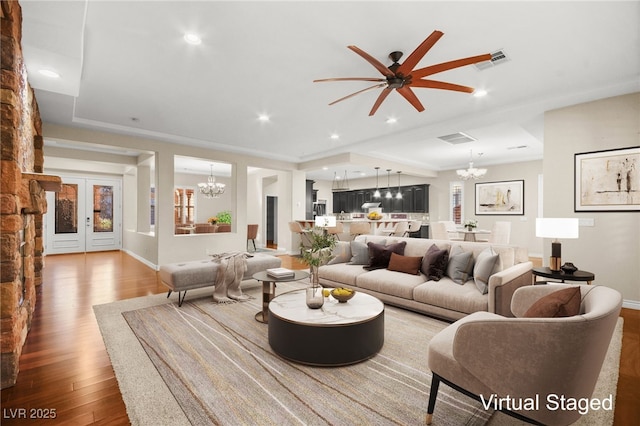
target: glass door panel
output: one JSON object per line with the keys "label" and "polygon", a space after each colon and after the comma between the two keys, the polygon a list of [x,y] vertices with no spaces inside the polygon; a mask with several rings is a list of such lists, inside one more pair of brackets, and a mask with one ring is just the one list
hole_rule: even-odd
{"label": "glass door panel", "polygon": [[93,232],[113,232],[113,186],[95,185],[93,187]]}

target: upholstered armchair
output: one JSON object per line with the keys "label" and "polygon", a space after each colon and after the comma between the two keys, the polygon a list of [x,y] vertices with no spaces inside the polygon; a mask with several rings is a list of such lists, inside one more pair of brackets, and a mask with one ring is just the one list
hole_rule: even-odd
{"label": "upholstered armchair", "polygon": [[[508,318],[486,312],[477,312],[453,323],[434,337],[428,346],[428,366],[433,374],[426,423],[431,424],[440,381],[478,400],[483,396],[485,401],[493,395],[499,398],[540,398],[538,410],[520,411],[499,410],[532,424],[565,425],[573,423],[581,416],[578,410],[562,410],[547,406],[549,394],[569,398],[591,398],[619,315],[622,302],[621,294],[615,290],[604,286],[549,284],[523,287],[516,290],[512,298],[511,309],[516,318]],[[532,305],[545,296],[569,287],[578,287],[580,291],[574,299],[578,315],[556,318],[524,317],[533,313]]]}

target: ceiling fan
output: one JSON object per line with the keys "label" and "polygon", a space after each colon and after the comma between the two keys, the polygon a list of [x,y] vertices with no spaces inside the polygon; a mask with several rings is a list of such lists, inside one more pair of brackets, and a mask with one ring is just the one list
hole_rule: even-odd
{"label": "ceiling fan", "polygon": [[398,63],[404,52],[396,51],[390,53],[389,57],[393,63],[388,67],[364,51],[353,45],[347,47],[362,57],[381,73],[385,78],[351,77],[320,79],[313,82],[354,81],[361,81],[378,82],[376,84],[341,98],[328,105],[332,105],[360,94],[374,89],[383,88],[368,116],[373,116],[387,96],[395,89],[399,93],[420,112],[424,111],[424,107],[411,88],[426,88],[457,91],[471,93],[475,90],[470,87],[439,81],[424,78],[441,72],[480,62],[491,60],[491,54],[486,54],[464,58],[433,65],[418,69],[413,69],[424,56],[445,33],[436,30],[423,41],[406,59],[402,64]]}

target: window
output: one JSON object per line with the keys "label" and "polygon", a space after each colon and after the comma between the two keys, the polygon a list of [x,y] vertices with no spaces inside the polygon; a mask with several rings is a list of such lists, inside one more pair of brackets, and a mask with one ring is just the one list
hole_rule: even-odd
{"label": "window", "polygon": [[450,219],[456,224],[461,225],[463,222],[463,183],[459,181],[455,182],[450,182]]}
{"label": "window", "polygon": [[176,188],[174,191],[174,220],[176,225],[193,225],[194,223],[195,205],[194,188]]}

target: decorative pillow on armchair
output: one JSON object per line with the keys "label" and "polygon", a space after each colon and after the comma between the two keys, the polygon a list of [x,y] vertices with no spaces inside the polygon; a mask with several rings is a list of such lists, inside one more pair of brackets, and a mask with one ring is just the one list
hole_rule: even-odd
{"label": "decorative pillow on armchair", "polygon": [[367,243],[369,251],[369,264],[363,268],[368,270],[383,269],[388,268],[392,252],[400,255],[404,255],[404,250],[406,245],[406,241],[400,242],[388,245],[379,244],[371,242]]}
{"label": "decorative pillow on armchair", "polygon": [[471,278],[474,264],[473,253],[464,251],[461,246],[452,246],[449,256],[449,260],[446,272],[446,275],[450,277],[453,281],[459,284],[463,284]]}
{"label": "decorative pillow on armchair", "polygon": [[523,317],[528,318],[553,318],[574,316],[580,314],[581,294],[579,287],[570,287],[549,294],[541,298],[531,305],[528,310],[524,313]]}
{"label": "decorative pillow on armchair", "polygon": [[449,255],[448,251],[445,249],[439,249],[437,245],[433,243],[429,248],[423,258],[421,268],[422,273],[427,276],[428,280],[439,281],[445,274],[447,268]]}

